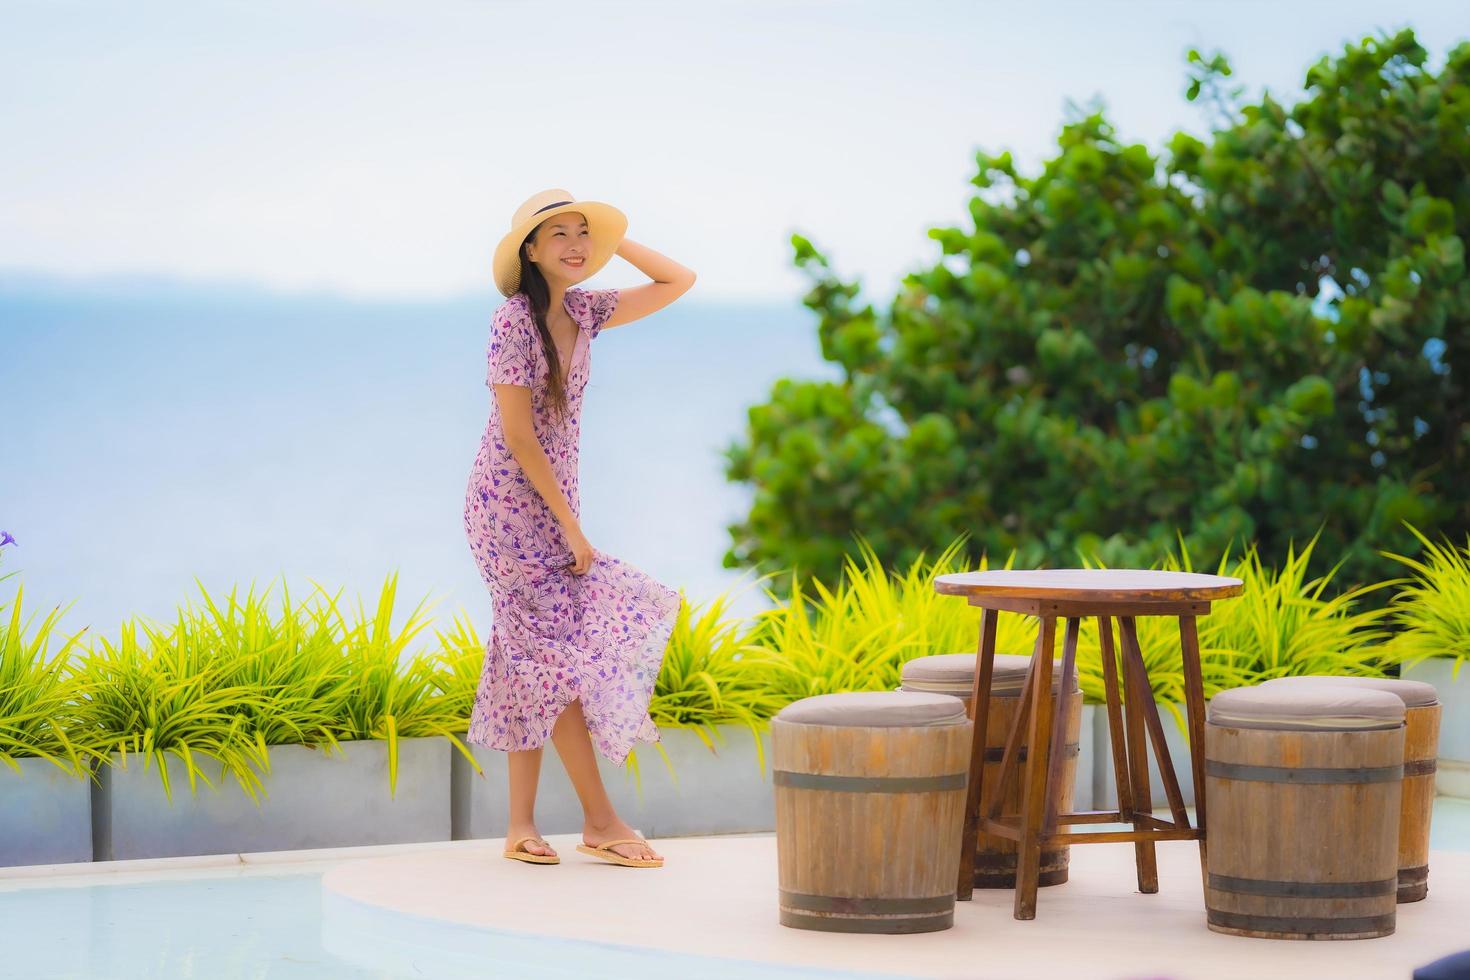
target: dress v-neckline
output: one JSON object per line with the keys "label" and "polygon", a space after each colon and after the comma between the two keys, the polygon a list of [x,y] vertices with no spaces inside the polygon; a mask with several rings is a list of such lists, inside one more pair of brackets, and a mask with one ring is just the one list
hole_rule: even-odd
{"label": "dress v-neckline", "polygon": [[[567,304],[571,296],[571,290],[569,289],[564,293],[563,308],[576,327],[576,334],[562,381],[564,391],[570,383],[571,375],[576,365],[577,355],[583,339],[584,331],[580,322]],[[554,336],[551,343],[555,346]]]}

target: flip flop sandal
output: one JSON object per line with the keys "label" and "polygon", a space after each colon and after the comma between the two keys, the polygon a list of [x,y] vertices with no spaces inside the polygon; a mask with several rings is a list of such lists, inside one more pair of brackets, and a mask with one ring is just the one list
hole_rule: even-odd
{"label": "flip flop sandal", "polygon": [[510,850],[506,850],[503,854],[504,858],[539,864],[557,864],[561,861],[558,855],[544,855],[534,854],[522,848],[523,844],[529,841],[550,848],[549,843],[539,837],[533,836],[526,836],[516,840]]}
{"label": "flip flop sandal", "polygon": [[658,867],[663,866],[663,859],[650,859],[630,858],[609,849],[614,846],[624,844],[648,844],[645,840],[635,838],[609,841],[595,847],[588,845],[584,842],[576,846],[578,851],[622,866],[639,868]]}

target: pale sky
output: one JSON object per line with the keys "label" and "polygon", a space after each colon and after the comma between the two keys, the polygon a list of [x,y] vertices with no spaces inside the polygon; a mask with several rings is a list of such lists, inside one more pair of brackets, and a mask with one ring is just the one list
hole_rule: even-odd
{"label": "pale sky", "polygon": [[[140,275],[336,292],[363,298],[431,298],[490,288],[489,256],[519,202],[549,186],[624,209],[631,237],[696,270],[702,299],[797,299],[807,282],[791,265],[790,234],[805,233],[872,297],[890,295],[902,275],[939,257],[929,226],[966,223],[976,150],[1011,150],[1028,169],[1051,151],[1067,101],[1101,96],[1122,136],[1157,147],[1176,128],[1205,131],[1205,111],[1184,101],[1184,51],[1192,45],[1223,48],[1252,95],[1265,87],[1288,99],[1313,60],[1379,28],[1414,27],[1437,68],[1451,45],[1470,36],[1463,2],[1146,2],[1016,3],[772,0],[671,2],[277,2],[5,0],[0,17],[0,270],[75,276]],[[591,284],[631,285],[642,275],[617,258]]]}

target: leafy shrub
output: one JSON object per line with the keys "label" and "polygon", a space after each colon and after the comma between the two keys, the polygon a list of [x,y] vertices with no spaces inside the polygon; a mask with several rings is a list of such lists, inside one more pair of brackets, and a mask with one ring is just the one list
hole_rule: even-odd
{"label": "leafy shrub", "polygon": [[1180,132],[1162,152],[1121,139],[1100,111],[1083,113],[1062,128],[1055,157],[1023,175],[1009,153],[979,154],[965,223],[929,230],[943,253],[930,268],[910,274],[884,310],[856,301],[860,284],[840,280],[808,237],[792,235],[794,261],[813,281],[804,302],[816,315],[822,355],[842,369],[838,382],[781,379],[749,413],[747,432],[727,453],[726,476],[753,489],[749,514],[730,528],[729,567],[790,570],[831,583],[841,574],[850,534],[864,530],[884,564],[900,567],[965,527],[976,529],[972,556],[1016,553],[1021,567],[1055,567],[1091,553],[1116,566],[1147,566],[1182,533],[1190,550],[1211,562],[1252,540],[1271,561],[1318,529],[1348,583],[1374,582],[1393,568],[1375,549],[1413,545],[1401,522],[1450,531],[1470,525],[1470,442],[1464,439],[1470,294],[1465,279],[1466,160],[1470,158],[1470,42],[1453,48],[1437,72],[1410,30],[1357,43],[1311,67],[1295,104],[1238,105],[1222,85],[1228,62],[1194,57],[1190,91],[1221,110],[1220,128],[1204,141]]}

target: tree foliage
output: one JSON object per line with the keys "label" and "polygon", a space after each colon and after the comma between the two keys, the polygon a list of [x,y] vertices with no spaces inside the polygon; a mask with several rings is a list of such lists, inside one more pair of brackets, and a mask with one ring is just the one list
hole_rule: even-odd
{"label": "tree foliage", "polygon": [[976,554],[1017,552],[1021,565],[1076,565],[1079,552],[1113,564],[1151,564],[1178,542],[1206,561],[1250,540],[1271,557],[1322,530],[1318,554],[1344,560],[1342,579],[1362,583],[1393,569],[1378,550],[1415,548],[1404,523],[1456,534],[1470,530],[1470,439],[1465,424],[1470,308],[1463,243],[1470,220],[1470,42],[1454,47],[1436,73],[1411,31],[1355,43],[1310,67],[1297,102],[1241,104],[1224,56],[1190,53],[1187,97],[1210,106],[1218,121],[1208,140],[1178,132],[1161,153],[1120,140],[1101,111],[1077,112],[1061,129],[1058,152],[1033,176],[1019,172],[1009,153],[978,155],[969,226],[930,229],[944,256],[933,267],[908,275],[886,313],[857,302],[858,284],[841,281],[809,239],[793,235],[794,261],[813,281],[804,304],[817,314],[823,356],[843,368],[841,383],[782,380],[750,413],[747,434],[727,450],[727,476],[755,488],[749,515],[730,528],[729,566],[789,569],[830,581],[860,532],[888,564],[904,564],[968,531]]}

